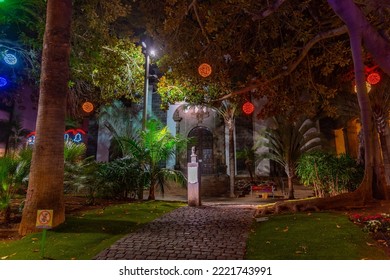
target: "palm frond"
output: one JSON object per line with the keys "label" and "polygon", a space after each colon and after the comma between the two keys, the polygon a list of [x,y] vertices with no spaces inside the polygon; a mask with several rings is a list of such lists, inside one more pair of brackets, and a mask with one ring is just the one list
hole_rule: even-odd
{"label": "palm frond", "polygon": [[84,156],[86,151],[86,147],[84,143],[79,144],[75,143],[72,141],[67,141],[65,142],[64,151],[64,158],[65,162],[71,162],[73,163],[81,160]]}
{"label": "palm frond", "polygon": [[294,166],[302,154],[307,151],[319,148],[322,146],[322,141],[321,134],[316,129],[314,123],[306,119],[299,120],[294,123],[291,123],[279,117],[273,119],[276,128],[268,128],[260,132],[259,138],[254,147],[257,151],[260,147],[263,151],[258,152],[257,163],[265,159],[269,159],[275,161],[283,167],[290,166]]}

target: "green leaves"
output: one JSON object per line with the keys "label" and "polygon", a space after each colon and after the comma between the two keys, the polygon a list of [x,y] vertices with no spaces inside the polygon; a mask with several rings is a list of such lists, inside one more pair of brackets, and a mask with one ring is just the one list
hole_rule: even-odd
{"label": "green leaves", "polygon": [[297,174],[304,185],[308,186],[312,185],[314,187],[316,195],[322,197],[326,195],[335,195],[343,192],[352,191],[356,189],[362,179],[363,173],[363,167],[358,164],[353,158],[345,154],[337,156],[326,152],[316,151],[317,152],[307,153],[300,158],[297,169]]}
{"label": "green leaves", "polygon": [[123,155],[131,157],[132,159],[142,171],[144,178],[144,182],[148,184],[148,187],[153,188],[158,184],[163,190],[164,181],[169,180],[173,180],[183,183],[185,180],[183,176],[180,172],[164,168],[160,165],[165,161],[175,154],[176,149],[182,149],[187,142],[186,139],[178,135],[172,136],[165,125],[165,127],[159,122],[152,119],[147,122],[145,130],[135,134],[139,137],[129,135],[117,138],[117,139],[121,146]]}
{"label": "green leaves", "polygon": [[261,151],[257,161],[265,159],[270,159],[275,161],[285,168],[287,175],[292,176],[296,174],[287,174],[294,170],[300,156],[307,151],[321,148],[321,136],[315,128],[315,124],[310,120],[304,118],[293,123],[281,118],[274,118],[274,124],[276,127],[272,128],[268,128],[261,132],[255,148],[267,147],[269,151]]}
{"label": "green leaves", "polygon": [[22,156],[14,155],[7,155],[3,157],[0,157],[0,210],[9,208],[10,203],[11,199],[16,191],[26,184],[26,183],[30,167],[31,157],[31,153],[23,150],[21,151]]}

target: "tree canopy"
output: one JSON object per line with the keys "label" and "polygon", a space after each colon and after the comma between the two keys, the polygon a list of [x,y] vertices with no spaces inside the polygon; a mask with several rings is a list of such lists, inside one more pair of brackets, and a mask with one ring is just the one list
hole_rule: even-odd
{"label": "tree canopy", "polygon": [[[132,20],[130,25],[137,29],[142,29],[153,38],[156,47],[160,48],[161,57],[159,65],[165,75],[159,82],[159,91],[165,104],[184,100],[194,103],[204,103],[241,94],[267,98],[268,104],[263,109],[259,118],[282,113],[293,116],[298,112],[310,116],[319,111],[331,116],[336,116],[336,110],[331,101],[338,93],[344,94],[353,90],[353,68],[347,28],[325,0],[314,0],[298,1],[294,0],[272,1],[235,0],[225,1],[199,1],[193,0],[181,1],[169,0],[156,2],[155,1],[132,1]],[[378,1],[359,1],[359,6],[370,24],[384,36],[388,33],[388,6]],[[211,76],[202,79],[197,72],[198,66],[204,62],[210,63],[213,70]],[[364,60],[370,66],[378,64],[367,51]]]}
{"label": "tree canopy", "polygon": [[[166,75],[160,82],[159,91],[164,101],[171,102],[185,99],[191,102],[208,102],[240,93],[257,97],[267,97],[268,103],[261,112],[261,117],[272,115],[282,112],[293,115],[298,111],[311,116],[318,110],[323,110],[330,114],[334,114],[334,109],[328,101],[336,95],[338,86],[342,80],[335,80],[335,75],[351,71],[351,60],[347,33],[347,29],[330,8],[326,1],[315,0],[299,1],[286,1],[277,9],[271,11],[267,1],[245,1],[241,0],[221,1],[189,1],[161,1],[160,6],[151,1],[136,2],[145,15],[144,25],[164,55],[158,64]],[[197,72],[198,67],[203,62],[211,64],[213,72],[208,78],[201,78]],[[298,105],[301,110],[296,110]]]}
{"label": "tree canopy", "polygon": [[[143,56],[137,40],[128,29],[125,33],[121,31],[120,20],[128,16],[131,10],[130,6],[119,0],[110,1],[94,0],[75,1],[73,10],[72,23],[71,75],[69,83],[70,93],[68,99],[68,113],[73,116],[78,116],[81,111],[81,103],[87,100],[92,101],[98,106],[116,99],[124,98],[135,102],[139,101],[143,85]],[[20,81],[24,82],[27,75],[37,86],[39,79],[42,45],[45,20],[46,0],[24,0],[20,1],[10,0],[0,4],[0,24],[2,28],[0,35],[0,51],[2,55],[7,51],[13,53],[25,63],[19,67],[13,67],[10,71],[14,73],[17,71],[25,73],[14,84],[16,89]],[[1,66],[2,73],[5,68]]]}

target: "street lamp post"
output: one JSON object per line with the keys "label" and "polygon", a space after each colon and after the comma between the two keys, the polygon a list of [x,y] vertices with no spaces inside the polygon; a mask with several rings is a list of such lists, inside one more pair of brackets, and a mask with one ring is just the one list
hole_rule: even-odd
{"label": "street lamp post", "polygon": [[149,83],[149,73],[150,59],[150,55],[154,56],[155,52],[151,49],[148,49],[148,47],[145,42],[142,42],[142,45],[143,53],[145,57],[145,64],[144,87],[143,108],[142,131],[146,129],[147,117],[148,103]]}

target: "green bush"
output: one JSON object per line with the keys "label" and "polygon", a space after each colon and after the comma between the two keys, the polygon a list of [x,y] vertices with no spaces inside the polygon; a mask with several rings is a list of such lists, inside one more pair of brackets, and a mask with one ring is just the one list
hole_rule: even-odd
{"label": "green bush", "polygon": [[363,167],[356,162],[357,161],[348,155],[344,154],[338,156],[328,153],[320,151],[309,153],[307,153],[302,156],[298,162],[297,174],[303,184],[307,186],[313,186],[316,196],[322,197],[327,196],[332,196],[340,193],[352,191],[356,189],[360,183],[363,177]]}
{"label": "green bush", "polygon": [[99,175],[101,179],[104,183],[104,187],[100,188],[100,194],[106,197],[122,199],[130,197],[133,198],[139,189],[143,189],[144,185],[148,185],[147,180],[142,169],[137,160],[136,160],[131,157],[124,157],[102,164],[99,171]]}
{"label": "green bush", "polygon": [[137,190],[141,184],[142,178],[141,170],[137,161],[129,157],[120,158],[106,163],[97,163],[93,157],[84,158],[86,148],[84,144],[76,144],[72,142],[66,142],[64,153],[65,155],[65,167],[64,182],[65,192],[70,193],[74,193],[86,195],[88,204],[94,204],[95,198],[100,197],[115,199],[123,199],[127,198]]}
{"label": "green bush", "polygon": [[10,216],[10,206],[11,200],[16,192],[26,186],[27,186],[28,176],[29,171],[31,162],[31,149],[21,150],[18,155],[8,155],[0,158],[0,212],[2,213],[5,223],[9,222]]}

